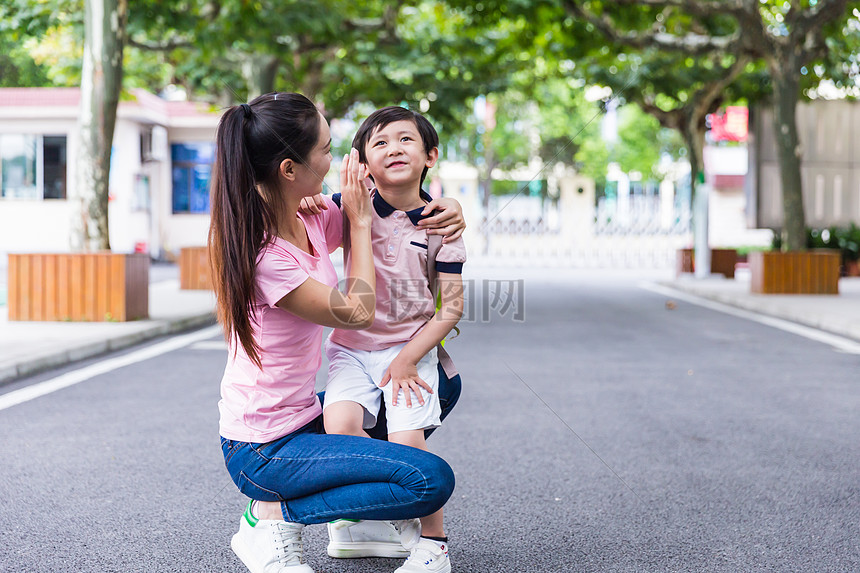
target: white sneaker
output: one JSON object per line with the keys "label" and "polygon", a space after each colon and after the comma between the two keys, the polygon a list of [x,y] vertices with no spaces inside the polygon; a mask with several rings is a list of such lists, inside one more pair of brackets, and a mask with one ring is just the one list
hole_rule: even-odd
{"label": "white sneaker", "polygon": [[394,573],[451,573],[451,566],[448,554],[448,544],[422,538],[412,549],[410,554],[403,566],[397,569]]}
{"label": "white sneaker", "polygon": [[375,557],[402,558],[409,555],[409,548],[416,543],[420,537],[420,520],[414,519],[398,521],[380,521],[338,520],[328,523],[328,530],[330,541],[327,547],[328,555],[335,558],[352,558]]}
{"label": "white sneaker", "polygon": [[305,525],[276,520],[259,520],[251,513],[251,501],[240,519],[239,531],[232,538],[231,547],[235,553],[252,573],[314,573],[313,569],[304,562],[302,550],[302,532]]}

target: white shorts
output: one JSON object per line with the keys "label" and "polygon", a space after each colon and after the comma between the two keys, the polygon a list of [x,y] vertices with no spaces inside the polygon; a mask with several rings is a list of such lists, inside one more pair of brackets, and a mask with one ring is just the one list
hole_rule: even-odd
{"label": "white shorts", "polygon": [[378,351],[365,351],[348,348],[326,339],[325,350],[329,363],[328,383],[325,389],[324,408],[339,401],[353,401],[364,407],[363,428],[375,427],[382,399],[385,404],[388,433],[436,428],[441,425],[441,409],[438,396],[439,375],[437,367],[438,361],[435,347],[417,363],[418,376],[434,390],[430,395],[424,389],[420,390],[425,402],[421,405],[414,394],[411,396],[412,406],[407,408],[403,389],[399,393],[396,406],[392,404],[392,392],[390,383],[382,388],[378,386],[390,364],[406,343]]}

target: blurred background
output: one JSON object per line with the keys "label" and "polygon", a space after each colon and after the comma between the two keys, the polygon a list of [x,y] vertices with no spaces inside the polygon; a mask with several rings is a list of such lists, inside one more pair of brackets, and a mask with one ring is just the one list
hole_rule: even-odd
{"label": "blurred background", "polygon": [[[61,252],[95,248],[147,253],[155,261],[175,261],[181,248],[205,245],[215,127],[224,108],[271,91],[299,91],[316,101],[331,123],[336,157],[348,149],[357,124],[375,108],[396,103],[425,113],[441,133],[441,161],[428,178],[428,192],[460,200],[469,224],[466,239],[472,260],[574,267],[672,268],[678,249],[693,246],[693,227],[705,228],[710,248],[731,247],[739,253],[814,241],[857,254],[860,211],[859,112],[850,101],[858,95],[858,3],[842,1],[740,2],[724,6],[715,2],[429,1],[134,0],[6,0],[0,10],[0,252]],[[785,107],[799,110],[794,128],[803,144],[801,178],[783,164],[787,145],[773,134]],[[796,230],[784,228],[783,186],[794,179],[804,188],[803,204],[788,215]],[[87,144],[93,125],[108,124],[111,144]],[[100,78],[118,84],[116,102],[98,90]],[[693,225],[695,196],[701,185],[707,198]],[[86,179],[92,165],[108,165],[108,177]],[[326,192],[337,191],[336,165],[328,176]],[[88,55],[100,51],[102,64],[87,64]]]}

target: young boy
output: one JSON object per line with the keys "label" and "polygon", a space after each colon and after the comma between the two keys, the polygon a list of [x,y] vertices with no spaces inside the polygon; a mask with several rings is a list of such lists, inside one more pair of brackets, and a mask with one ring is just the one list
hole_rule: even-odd
{"label": "young boy", "polygon": [[[440,426],[440,405],[437,393],[439,377],[437,349],[440,343],[461,318],[463,310],[462,266],[465,261],[465,248],[461,238],[442,244],[435,257],[436,278],[442,301],[438,310],[427,267],[429,241],[426,231],[417,227],[425,206],[431,199],[421,188],[428,169],[434,166],[438,158],[438,134],[426,118],[404,108],[392,106],[373,112],[361,126],[352,142],[376,187],[373,193],[373,221],[371,227],[377,289],[376,319],[367,330],[335,330],[325,345],[329,363],[329,377],[324,404],[324,422],[327,433],[367,436],[365,430],[375,426],[382,402],[385,406],[389,441],[426,450],[425,431]],[[450,566],[442,515],[440,511],[421,518],[421,538],[412,546],[409,558],[395,573],[450,572]]]}

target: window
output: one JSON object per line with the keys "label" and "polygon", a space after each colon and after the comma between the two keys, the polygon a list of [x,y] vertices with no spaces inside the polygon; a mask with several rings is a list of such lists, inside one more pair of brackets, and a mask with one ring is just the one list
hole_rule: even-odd
{"label": "window", "polygon": [[134,211],[144,211],[148,212],[150,209],[150,179],[148,175],[142,174],[136,174],[131,204],[131,209]]}
{"label": "window", "polygon": [[0,134],[0,197],[12,199],[66,199],[67,174],[66,136],[56,136]]}
{"label": "window", "polygon": [[209,184],[215,148],[214,143],[197,143],[175,144],[171,145],[173,191],[173,213],[209,213]]}
{"label": "window", "polygon": [[44,174],[43,199],[66,199],[66,186],[67,182],[66,177],[67,170],[66,145],[66,137],[49,137],[45,136],[43,142],[43,166]]}

